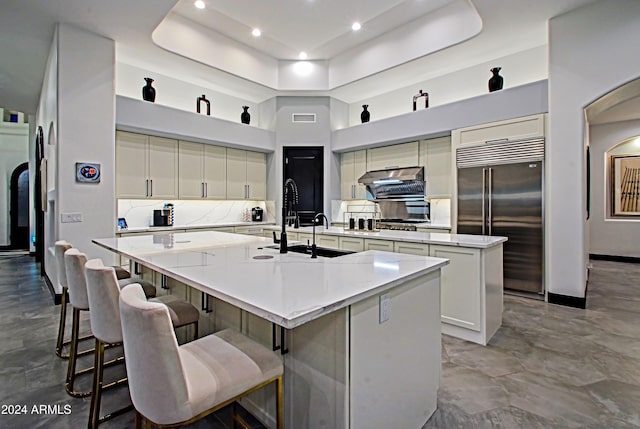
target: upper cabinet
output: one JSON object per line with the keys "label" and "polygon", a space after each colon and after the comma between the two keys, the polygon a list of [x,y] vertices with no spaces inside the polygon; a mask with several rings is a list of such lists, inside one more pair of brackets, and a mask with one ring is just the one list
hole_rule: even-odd
{"label": "upper cabinet", "polygon": [[358,183],[358,179],[367,172],[367,150],[358,150],[360,151],[346,152],[341,154],[341,196],[342,200],[366,199],[366,189],[364,185]]}
{"label": "upper cabinet", "polygon": [[226,148],[212,145],[179,141],[179,171],[178,182],[180,199],[226,199]]}
{"label": "upper cabinet", "polygon": [[545,114],[540,114],[495,122],[457,129],[452,132],[452,140],[455,146],[462,146],[479,145],[488,143],[503,142],[545,137]]}
{"label": "upper cabinet", "polygon": [[419,149],[420,159],[419,165],[424,166],[425,170],[425,179],[427,183],[427,196],[430,198],[450,198],[452,191],[452,169],[451,146],[451,136],[444,137],[420,141]]}
{"label": "upper cabinet", "polygon": [[226,183],[226,189],[227,199],[239,199],[262,200],[266,200],[266,154],[258,152],[249,151],[227,148],[226,165],[227,174]]}
{"label": "upper cabinet", "polygon": [[367,150],[367,170],[369,171],[393,168],[413,167],[419,165],[419,142],[413,142],[375,148]]}
{"label": "upper cabinet", "polygon": [[178,197],[178,183],[177,179],[178,165],[178,144],[177,140],[118,131],[116,135],[116,194],[118,198],[145,198],[174,199]]}

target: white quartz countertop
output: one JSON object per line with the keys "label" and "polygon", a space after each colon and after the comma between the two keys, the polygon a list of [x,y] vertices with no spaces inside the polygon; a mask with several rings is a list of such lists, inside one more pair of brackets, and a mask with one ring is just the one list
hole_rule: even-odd
{"label": "white quartz countertop", "polygon": [[286,328],[292,328],[359,301],[390,289],[407,281],[438,269],[448,264],[447,259],[377,251],[366,251],[333,258],[311,259],[309,255],[294,253],[280,254],[278,250],[265,247],[273,244],[271,239],[260,237],[212,231],[202,231],[156,235],[134,235],[116,238],[94,239],[94,243],[131,259],[159,272]]}
{"label": "white quartz countertop", "polygon": [[[329,227],[316,227],[316,234],[321,234],[386,240],[410,242],[476,248],[489,248],[507,241],[507,237],[461,234],[437,233],[431,232],[409,231],[382,230],[378,232],[352,231],[348,231],[341,227],[331,226]],[[313,227],[301,227],[297,229],[287,228],[287,232],[312,233]],[[280,231],[280,226],[274,225],[265,225],[264,229],[272,229]]]}
{"label": "white quartz countertop", "polygon": [[215,223],[217,224],[187,225],[159,226],[137,227],[123,229],[119,229],[115,232],[122,234],[133,233],[158,232],[163,231],[196,230],[201,229],[246,226],[250,227],[253,226],[264,226],[266,225],[273,226],[275,223],[255,222],[249,222],[237,221],[237,222]]}

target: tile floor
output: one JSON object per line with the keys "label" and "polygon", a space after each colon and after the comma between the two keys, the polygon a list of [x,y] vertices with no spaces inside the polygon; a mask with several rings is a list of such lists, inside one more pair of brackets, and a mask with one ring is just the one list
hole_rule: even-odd
{"label": "tile floor", "polygon": [[[443,372],[438,409],[423,429],[484,428],[588,428],[640,428],[640,265],[593,260],[586,311],[506,295],[503,325],[487,348],[443,335]],[[64,393],[63,383],[67,363],[54,355],[59,308],[55,306],[32,258],[24,255],[4,255],[0,253],[0,403],[0,428],[86,428],[89,400],[71,398]],[[230,428],[227,410],[189,427],[198,428]],[[104,405],[106,409],[128,402],[128,395],[125,387],[107,393]],[[133,414],[129,413],[101,425],[103,429],[132,427]],[[27,415],[5,414],[11,405],[27,405]],[[32,407],[43,404],[54,408],[40,414],[32,413]],[[77,386],[82,389],[89,387],[89,380],[80,380]],[[114,368],[110,374],[114,376],[123,369]],[[88,358],[80,363],[89,366],[92,361]]]}

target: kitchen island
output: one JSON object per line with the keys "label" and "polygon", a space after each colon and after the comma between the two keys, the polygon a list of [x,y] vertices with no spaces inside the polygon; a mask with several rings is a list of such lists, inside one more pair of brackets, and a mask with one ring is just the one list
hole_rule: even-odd
{"label": "kitchen island", "polygon": [[[280,254],[277,249],[269,248],[271,241],[261,237],[210,231],[181,233],[160,236],[146,235],[93,240],[99,245],[115,252],[147,268],[162,289],[170,290],[200,305],[207,314],[214,313],[212,331],[233,325],[253,338],[282,351],[285,365],[285,423],[288,428],[422,427],[436,408],[440,374],[440,269],[448,263],[446,259],[371,250],[339,257],[311,259],[308,255],[294,253]],[[242,403],[268,426],[274,426],[273,392],[264,388]],[[223,316],[235,310],[241,315],[236,319]],[[208,296],[223,305],[210,308]]]}

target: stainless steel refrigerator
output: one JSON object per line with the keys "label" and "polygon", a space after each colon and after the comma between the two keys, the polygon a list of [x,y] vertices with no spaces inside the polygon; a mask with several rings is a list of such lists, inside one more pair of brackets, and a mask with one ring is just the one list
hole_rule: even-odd
{"label": "stainless steel refrigerator", "polygon": [[[458,211],[457,232],[463,234],[477,234],[509,237],[504,245],[504,289],[537,294],[544,294],[543,271],[543,168],[544,142],[537,141],[531,146],[518,146],[515,151],[512,144],[503,143],[494,147],[487,145],[483,148],[469,151],[459,150],[457,154],[458,174]],[[534,150],[519,150],[527,147]]]}

